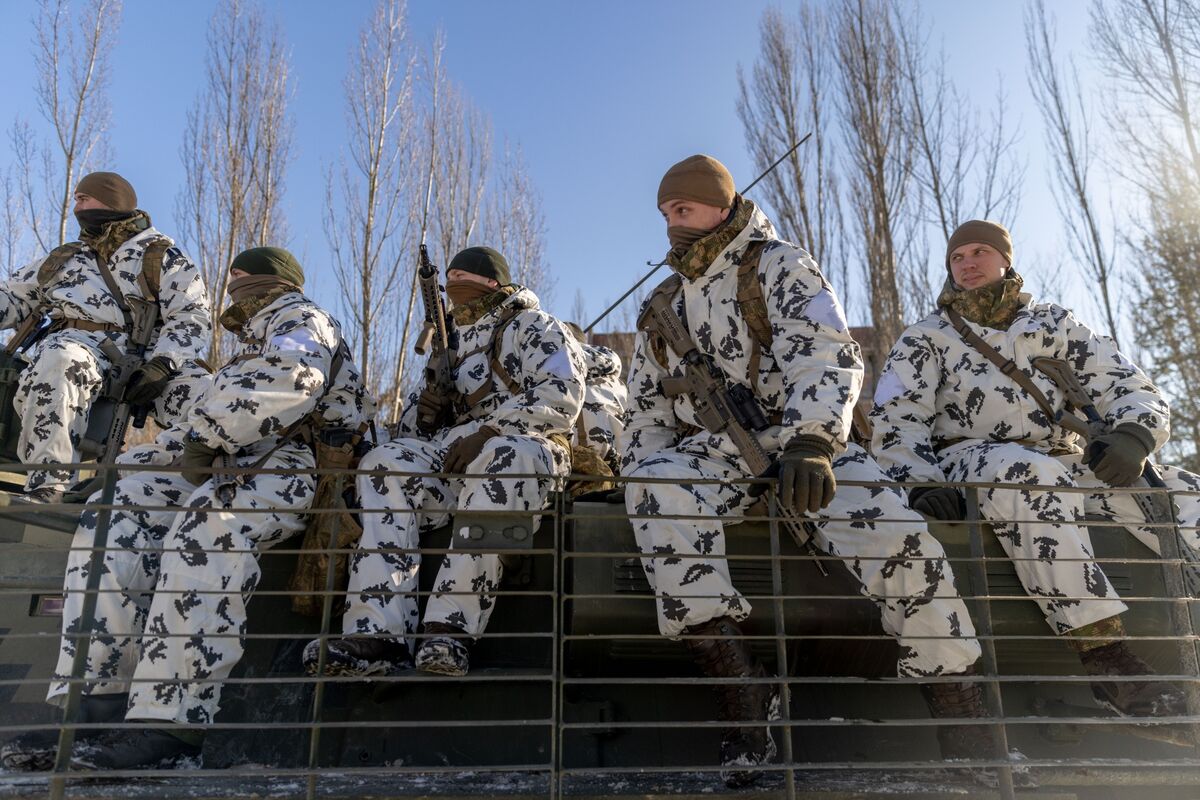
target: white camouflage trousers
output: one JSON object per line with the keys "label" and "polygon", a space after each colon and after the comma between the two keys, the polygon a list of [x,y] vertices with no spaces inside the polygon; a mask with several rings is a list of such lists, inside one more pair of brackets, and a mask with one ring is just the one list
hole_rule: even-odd
{"label": "white camouflage trousers", "polygon": [[[85,692],[95,694],[131,693],[128,718],[199,724],[211,723],[219,708],[221,686],[241,657],[247,603],[260,578],[256,553],[302,530],[315,487],[312,474],[246,476],[229,511],[215,497],[211,479],[195,488],[177,473],[139,472],[118,481],[115,505],[151,506],[149,510],[114,511],[104,560],[86,670]],[[64,582],[63,641],[47,701],[59,705],[65,702],[75,643],[66,634],[78,625],[96,528],[96,511],[84,513],[75,535]],[[314,458],[307,448],[287,444],[267,461],[265,468],[312,470]],[[238,458],[241,466],[253,464],[261,454],[253,452]]]}
{"label": "white camouflage trousers", "polygon": [[[442,444],[413,439],[399,439],[376,448],[363,459],[359,469],[379,471],[378,475],[359,475],[358,486],[363,534],[350,563],[348,607],[343,617],[343,633],[388,633],[409,638],[415,633],[418,619],[417,589],[420,560],[419,533],[445,524],[451,510],[533,510],[542,508],[556,481],[491,476],[530,474],[565,476],[569,471],[566,452],[560,446],[537,437],[500,436],[490,439],[465,472],[481,476],[449,480],[428,475],[441,471],[446,449]],[[458,626],[474,636],[482,634],[496,600],[492,595],[499,585],[503,570],[498,554],[446,554],[443,559],[424,617],[425,622],[444,622]],[[418,473],[411,476],[387,476],[387,470]]]}
{"label": "white camouflage trousers", "polygon": [[[1124,493],[1098,492],[1094,494],[1026,489],[991,488],[979,490],[980,517],[991,522],[992,530],[1008,555],[1027,593],[1037,601],[1049,624],[1059,634],[1122,613],[1127,608],[1096,561],[1084,518],[1097,514],[1125,527],[1140,541],[1156,553],[1160,552],[1156,529],[1137,525],[1146,520],[1132,495]],[[1077,454],[1052,456],[1015,443],[993,442],[964,442],[947,449],[939,456],[948,481],[1039,485],[1087,488],[1105,488]],[[1175,496],[1181,528],[1194,548],[1199,543],[1195,526],[1200,519],[1200,495],[1182,494]],[[1200,476],[1172,467],[1157,467],[1168,488],[1195,493],[1200,488]]]}
{"label": "white camouflage trousers", "polygon": [[[852,444],[832,465],[839,485],[832,503],[814,519],[818,547],[842,560],[880,610],[883,627],[901,645],[898,674],[912,677],[960,673],[976,661],[981,652],[969,613],[955,588],[951,568],[940,543],[928,532],[924,519],[908,508],[898,490],[842,486],[840,481],[888,481],[880,468],[861,447]],[[732,583],[726,558],[722,517],[742,515],[753,502],[746,485],[685,483],[689,479],[714,480],[748,478],[747,468],[728,438],[701,433],[684,439],[678,446],[654,453],[628,472],[627,508],[632,520],[647,579],[657,595],[658,628],[664,636],[677,637],[687,628],[725,615],[739,621],[749,616],[752,607]],[[682,482],[675,484],[635,482],[639,478],[672,478]],[[659,514],[701,517],[704,521],[659,519]],[[677,558],[671,554],[713,556],[709,558]]]}
{"label": "white camouflage trousers", "polygon": [[[110,362],[97,345],[106,337],[104,333],[67,330],[49,334],[41,344],[35,358],[21,373],[14,399],[14,410],[22,422],[17,452],[22,462],[31,464],[70,463],[79,461],[78,447],[87,430],[88,414],[99,393]],[[200,368],[190,362],[154,404],[153,416],[168,427],[195,398],[194,382],[201,373]],[[26,481],[26,490],[44,487],[61,490],[67,489],[74,476],[70,470],[29,471]]]}

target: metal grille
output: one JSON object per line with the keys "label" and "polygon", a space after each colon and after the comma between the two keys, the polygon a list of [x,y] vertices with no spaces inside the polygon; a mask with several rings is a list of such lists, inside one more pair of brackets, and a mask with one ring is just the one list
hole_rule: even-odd
{"label": "metal grille", "polygon": [[[5,700],[0,739],[35,729],[61,731],[59,760],[51,773],[0,774],[0,797],[234,797],[252,793],[283,797],[462,795],[564,796],[720,794],[718,744],[721,728],[710,688],[721,680],[698,677],[681,644],[658,636],[650,590],[624,506],[575,501],[556,490],[531,548],[508,569],[490,626],[473,648],[472,671],[461,679],[408,671],[363,680],[305,676],[298,657],[305,641],[341,636],[335,574],[327,574],[321,618],[302,618],[288,611],[287,577],[300,551],[295,537],[260,555],[263,577],[249,604],[243,663],[227,682],[218,721],[207,728],[203,768],[103,773],[105,783],[71,768],[66,754],[78,730],[135,729],[136,723],[78,724],[84,660],[77,657],[63,724],[41,703],[59,643],[59,619],[54,615],[76,507],[0,507],[0,546],[4,553],[0,593],[8,597],[0,647],[0,694]],[[978,667],[998,748],[992,758],[948,764],[938,754],[936,730],[979,721],[929,718],[917,685],[958,678],[896,678],[896,644],[881,628],[873,604],[859,594],[839,558],[800,547],[779,524],[771,494],[764,511],[724,519],[732,581],[756,609],[743,630],[783,697],[783,719],[770,724],[780,751],[756,788],[785,797],[854,797],[901,793],[1020,796],[1022,781],[1036,780],[1041,796],[1084,797],[1095,787],[1119,787],[1140,797],[1191,798],[1200,793],[1195,602],[1187,593],[1179,537],[1195,539],[1195,529],[1159,526],[1160,558],[1122,531],[1089,520],[1098,560],[1130,608],[1126,622],[1132,646],[1154,663],[1162,677],[1187,688],[1190,712],[1184,717],[1127,719],[1097,707],[1075,655],[1046,626],[978,512],[980,491],[996,484],[961,485],[970,511],[963,523],[930,526],[946,548],[960,594],[971,610],[984,654]],[[81,631],[89,631],[109,524],[114,508],[112,473],[89,510],[98,520]],[[423,602],[449,538],[444,528],[423,535]],[[996,787],[981,790],[967,768],[987,769]],[[263,514],[234,504],[231,515]],[[1012,746],[1024,755],[1019,762],[1003,756]]]}

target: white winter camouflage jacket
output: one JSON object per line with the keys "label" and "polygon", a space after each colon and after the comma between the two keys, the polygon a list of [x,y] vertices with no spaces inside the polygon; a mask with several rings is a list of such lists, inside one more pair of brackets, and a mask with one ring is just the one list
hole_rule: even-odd
{"label": "white winter camouflage jacket", "polygon": [[[836,451],[843,449],[850,431],[853,409],[863,383],[863,365],[858,345],[852,340],[841,304],[812,257],[798,246],[778,240],[773,227],[760,210],[755,209],[749,223],[696,280],[682,280],[682,290],[676,294],[676,309],[700,350],[712,357],[730,381],[753,387],[749,373],[753,339],[737,301],[737,263],[752,241],[768,241],[761,254],[758,272],[774,341],[761,351],[756,398],[767,419],[778,413],[782,422],[759,434],[759,440],[768,453],[779,452],[796,434],[823,438]],[[640,462],[653,453],[672,446],[680,440],[680,422],[699,427],[691,399],[684,394],[672,400],[663,393],[662,378],[680,373],[680,358],[667,348],[665,369],[651,351],[646,333],[638,332],[628,384],[631,394],[626,431],[625,469]]]}
{"label": "white winter camouflage jacket", "polygon": [[329,390],[325,390],[342,336],[338,322],[327,312],[299,292],[286,293],[275,300],[248,320],[239,335],[239,353],[214,374],[205,395],[188,411],[187,424],[207,445],[232,453],[260,444],[273,444],[284,429],[316,409],[326,426],[356,427],[374,416],[376,406],[364,389],[360,371],[351,358],[345,358]]}
{"label": "white winter camouflage jacket", "polygon": [[[1030,395],[960,337],[943,313],[938,311],[905,330],[892,350],[876,387],[874,412],[873,455],[893,479],[902,482],[945,481],[937,453],[961,440],[1017,441],[1041,451],[1079,451],[1078,437],[1050,421]],[[1055,304],[1032,303],[1022,308],[1005,332],[967,322],[971,329],[1018,367],[1044,393],[1054,411],[1065,409],[1062,391],[1030,363],[1039,356],[1067,360],[1108,424],[1135,423],[1149,430],[1159,447],[1169,436],[1169,408],[1161,394],[1144,373],[1118,351],[1113,341],[1082,324],[1067,310]]]}
{"label": "white winter camouflage jacket", "polygon": [[591,447],[614,470],[619,469],[622,457],[627,390],[621,372],[622,364],[619,356],[610,349],[599,345],[581,344],[587,368],[585,398],[574,431],[573,444]]}
{"label": "white winter camouflage jacket", "polygon": [[[85,245],[80,252],[63,264],[46,288],[39,286],[36,275],[45,258],[40,258],[17,271],[12,278],[0,284],[0,329],[17,326],[45,300],[52,316],[123,325],[125,320],[99,271],[93,251]],[[211,337],[211,318],[208,298],[200,271],[182,251],[172,243],[163,256],[159,304],[160,326],[146,358],[160,355],[170,357],[176,365],[205,356]],[[140,297],[142,293],[137,283],[142,257],[149,242],[156,239],[171,240],[151,226],[120,245],[109,261],[109,266],[123,293]]]}
{"label": "white winter camouflage jacket", "polygon": [[[471,324],[456,328],[449,320],[452,370],[455,389],[465,398],[473,395],[490,382],[493,390],[469,409],[451,426],[435,436],[448,443],[487,425],[504,435],[547,437],[552,434],[569,436],[581,409],[584,396],[586,368],[579,344],[560,322],[540,308],[536,295],[526,287],[519,287],[504,302]],[[492,368],[489,347],[498,324],[515,311],[517,316],[501,331],[497,347],[499,361],[520,390],[514,394]],[[410,399],[400,424],[401,436],[424,438],[416,426],[416,402]]]}

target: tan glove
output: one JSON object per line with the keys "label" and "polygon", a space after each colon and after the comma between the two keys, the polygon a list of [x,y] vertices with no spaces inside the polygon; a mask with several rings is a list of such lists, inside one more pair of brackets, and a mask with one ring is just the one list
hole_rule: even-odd
{"label": "tan glove", "polygon": [[462,474],[467,468],[480,454],[485,444],[491,439],[499,435],[498,430],[485,426],[474,433],[458,439],[449,446],[444,462],[444,472]]}
{"label": "tan glove", "polygon": [[805,512],[814,513],[827,506],[833,499],[836,489],[836,482],[832,468],[833,449],[827,441],[816,436],[801,435],[794,438],[787,446],[779,459],[780,502],[800,515]]}

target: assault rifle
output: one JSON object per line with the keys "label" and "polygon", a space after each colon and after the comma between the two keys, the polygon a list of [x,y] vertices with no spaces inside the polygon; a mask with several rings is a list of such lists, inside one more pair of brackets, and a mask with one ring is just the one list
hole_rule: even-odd
{"label": "assault rifle", "polygon": [[[1063,360],[1040,357],[1032,360],[1032,366],[1048,377],[1062,392],[1067,403],[1085,416],[1081,419],[1065,409],[1056,413],[1055,422],[1065,429],[1078,435],[1089,443],[1109,432],[1109,426],[1088,395],[1070,364]],[[1168,489],[1151,460],[1147,459],[1139,482],[1133,485],[1159,490],[1147,493],[1136,493],[1132,495],[1147,522],[1153,525],[1169,525],[1188,561],[1194,564],[1200,561],[1197,554],[1179,530],[1176,511],[1168,494],[1164,490]],[[1200,588],[1200,575],[1194,567],[1185,571],[1194,595]]]}
{"label": "assault rifle", "polygon": [[[725,433],[731,438],[754,476],[762,478],[777,476],[778,465],[765,450],[754,434],[769,427],[769,423],[759,407],[750,389],[740,384],[731,385],[723,372],[711,357],[701,352],[677,314],[667,293],[654,293],[638,323],[638,327],[660,336],[682,361],[682,374],[662,379],[663,392],[669,397],[689,396],[699,422],[709,433]],[[784,524],[801,546],[812,549],[812,525],[789,509],[781,506],[780,511]],[[823,574],[828,574],[818,559],[816,564]],[[751,487],[751,495],[757,487]]]}
{"label": "assault rifle", "polygon": [[429,356],[424,372],[426,385],[444,400],[440,413],[418,415],[418,425],[423,432],[431,433],[442,427],[454,392],[454,384],[452,379],[445,309],[438,280],[438,268],[430,262],[426,245],[422,243],[419,248],[420,258],[418,270],[418,277],[425,317],[422,329],[413,346],[417,354]]}
{"label": "assault rifle", "polygon": [[49,331],[51,322],[44,312],[44,307],[37,307],[17,328],[9,342],[0,352],[0,449],[7,444],[12,431],[11,420],[15,418],[16,413],[13,404],[20,373],[27,364],[16,355],[29,349]]}
{"label": "assault rifle", "polygon": [[97,460],[101,464],[114,464],[124,441],[131,419],[134,427],[143,428],[150,409],[149,405],[133,407],[123,398],[131,377],[146,361],[145,357],[158,320],[159,307],[156,301],[133,296],[127,296],[132,324],[125,353],[112,340],[106,338],[99,346],[111,363],[100,392],[89,414],[87,430],[79,445],[81,457]]}

